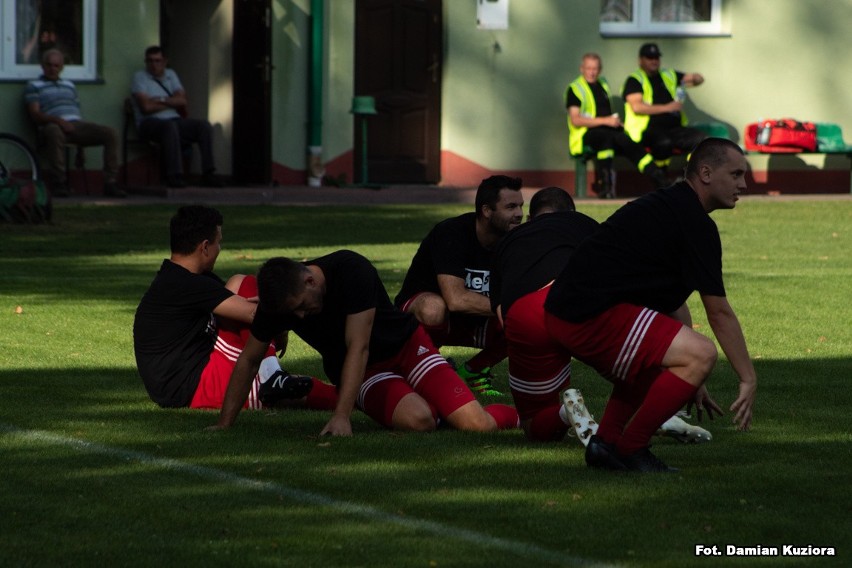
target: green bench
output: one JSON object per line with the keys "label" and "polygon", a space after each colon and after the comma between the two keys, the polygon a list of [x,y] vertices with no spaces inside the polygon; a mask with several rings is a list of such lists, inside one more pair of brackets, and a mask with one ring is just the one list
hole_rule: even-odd
{"label": "green bench", "polygon": [[[779,155],[793,155],[815,154],[838,155],[846,155],[850,160],[850,190],[852,193],[852,145],[847,145],[843,137],[842,129],[839,124],[832,123],[816,122],[817,147],[815,152],[787,152],[777,154]],[[769,155],[773,152],[764,152],[751,148],[747,153]],[[747,138],[750,134],[747,127],[745,134]]]}
{"label": "green bench", "polygon": [[847,145],[844,140],[841,127],[837,124],[831,123],[816,123],[817,131],[817,152],[829,154],[852,154],[852,145]]}

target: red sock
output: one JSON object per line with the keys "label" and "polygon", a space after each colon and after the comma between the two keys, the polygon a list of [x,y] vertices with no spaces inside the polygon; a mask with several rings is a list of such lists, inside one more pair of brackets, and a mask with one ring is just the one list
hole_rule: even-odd
{"label": "red sock", "polygon": [[653,381],[659,373],[659,368],[652,371],[646,372],[638,376],[632,384],[622,383],[615,384],[600,421],[597,435],[605,442],[614,444],[620,439],[626,426],[643,402]]}
{"label": "red sock", "polygon": [[567,432],[569,427],[562,420],[559,414],[562,405],[555,405],[541,410],[534,415],[529,424],[527,434],[529,439],[536,441],[549,442],[562,440]]}
{"label": "red sock", "polygon": [[338,394],[336,388],[332,385],[322,382],[313,377],[313,385],[310,391],[306,397],[306,408],[314,410],[334,410],[338,400]]}
{"label": "red sock", "polygon": [[503,404],[492,404],[484,407],[484,410],[492,416],[497,424],[498,429],[507,429],[518,428],[520,425],[520,421],[519,416],[515,408],[511,406]]}
{"label": "red sock", "polygon": [[633,453],[649,445],[650,439],[664,422],[673,415],[692,398],[697,388],[664,368],[653,382],[644,401],[627,427],[617,444],[617,450],[624,455]]}

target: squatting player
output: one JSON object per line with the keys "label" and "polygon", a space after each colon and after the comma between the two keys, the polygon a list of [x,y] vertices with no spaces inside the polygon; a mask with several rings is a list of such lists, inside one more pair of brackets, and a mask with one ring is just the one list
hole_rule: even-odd
{"label": "squatting player", "polygon": [[[560,272],[579,243],[598,228],[598,222],[576,211],[572,198],[562,188],[550,187],[536,192],[530,202],[529,221],[506,235],[495,248],[492,269],[492,306],[503,322],[508,350],[509,382],[512,396],[521,419],[521,425],[529,439],[539,441],[562,440],[571,427],[580,441],[586,444],[597,427],[576,389],[568,389],[571,377],[571,355],[567,350],[549,337],[544,326],[544,300],[553,280]],[[564,390],[564,400],[559,399]]]}
{"label": "squatting player", "polygon": [[739,430],[747,430],[751,425],[757,378],[738,319],[727,300],[722,275],[722,250],[718,229],[708,214],[717,209],[732,209],[745,188],[746,161],[741,149],[731,141],[709,137],[696,146],[686,167],[685,181],[639,198],[616,211],[595,234],[581,243],[554,284],[545,301],[545,321],[549,335],[582,361],[593,367],[615,386],[598,427],[586,450],[586,462],[591,467],[643,471],[673,471],[649,451],[649,440],[665,420],[687,403],[696,404],[699,412],[723,413],[702,386],[716,363],[717,351],[714,342],[666,314],[679,310],[692,292],[698,290],[713,332],[739,378],[739,395],[730,407]]}
{"label": "squatting player", "polygon": [[490,305],[490,265],[491,253],[498,240],[523,221],[523,197],[521,193],[522,179],[496,175],[483,180],[478,188],[475,199],[476,211],[442,221],[433,228],[422,241],[413,259],[394,304],[402,310],[413,314],[428,332],[436,346],[450,345],[481,348],[480,352],[458,368],[458,372],[475,392],[487,395],[500,395],[492,386],[490,368],[506,357],[505,339]]}
{"label": "squatting player", "polygon": [[[534,193],[530,203],[530,221],[507,234],[495,248],[492,270],[492,306],[503,321],[508,347],[509,381],[513,398],[528,438],[538,441],[559,441],[573,428],[573,433],[585,446],[597,429],[597,424],[588,411],[579,389],[569,388],[571,377],[571,353],[548,335],[545,323],[544,302],[554,279],[560,274],[580,242],[600,228],[596,221],[576,211],[572,198],[562,188],[550,187]],[[702,442],[711,440],[710,433],[673,415],[662,426],[659,433],[686,442]]]}

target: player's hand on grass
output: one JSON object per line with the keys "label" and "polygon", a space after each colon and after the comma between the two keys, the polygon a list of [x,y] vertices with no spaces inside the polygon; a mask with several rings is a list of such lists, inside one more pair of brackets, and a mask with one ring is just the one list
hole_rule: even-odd
{"label": "player's hand on grass", "polygon": [[715,412],[719,416],[723,416],[723,410],[710,395],[706,388],[703,384],[696,392],[692,399],[687,406],[687,413],[691,414],[693,406],[695,407],[698,421],[702,422],[705,413],[710,420],[713,420]]}
{"label": "player's hand on grass", "polygon": [[756,392],[756,382],[745,382],[741,381],[739,384],[739,393],[737,398],[730,407],[730,411],[735,413],[733,419],[739,431],[749,431],[753,414],[753,408]]}
{"label": "player's hand on grass", "polygon": [[352,436],[352,428],[350,419],[343,415],[333,414],[332,417],[320,433],[321,436],[328,434],[334,436]]}

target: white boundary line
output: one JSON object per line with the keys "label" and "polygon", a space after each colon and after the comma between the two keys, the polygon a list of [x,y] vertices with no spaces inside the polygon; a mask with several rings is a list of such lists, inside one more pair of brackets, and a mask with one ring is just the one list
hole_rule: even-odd
{"label": "white boundary line", "polygon": [[239,487],[276,495],[293,501],[330,508],[344,513],[464,542],[489,549],[499,549],[522,557],[565,566],[614,566],[610,564],[602,564],[522,542],[495,537],[480,532],[453,527],[435,522],[392,514],[372,507],[348,501],[341,501],[320,494],[293,488],[278,483],[258,481],[220,470],[167,458],[160,458],[144,453],[126,449],[117,448],[37,430],[24,430],[11,425],[0,423],[0,432],[26,440],[68,447],[84,452],[134,461],[166,470],[190,475]]}

